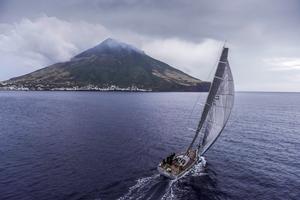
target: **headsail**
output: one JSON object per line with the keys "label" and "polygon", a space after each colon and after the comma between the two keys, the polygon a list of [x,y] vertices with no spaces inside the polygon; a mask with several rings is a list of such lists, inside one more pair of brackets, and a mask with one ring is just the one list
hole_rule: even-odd
{"label": "headsail", "polygon": [[215,141],[218,137],[224,128],[228,120],[233,106],[234,98],[234,86],[233,79],[230,67],[227,59],[228,53],[228,48],[223,48],[223,49],[218,65],[213,81],[211,85],[209,93],[206,100],[206,103],[203,110],[202,115],[197,128],[196,133],[191,144],[187,150],[191,149],[194,143],[198,137],[200,132],[203,137],[201,144],[199,144],[201,155],[205,153]]}

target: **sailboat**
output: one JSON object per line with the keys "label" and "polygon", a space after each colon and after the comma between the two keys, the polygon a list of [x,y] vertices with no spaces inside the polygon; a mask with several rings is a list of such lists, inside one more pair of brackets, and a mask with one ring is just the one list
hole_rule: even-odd
{"label": "sailboat", "polygon": [[157,168],[160,174],[171,179],[178,179],[188,172],[194,165],[198,163],[205,167],[206,161],[204,155],[218,138],[225,127],[230,115],[234,102],[234,83],[228,59],[228,48],[223,47],[222,52],[217,67],[204,107],[193,139],[185,152],[177,153],[172,154],[160,162]]}

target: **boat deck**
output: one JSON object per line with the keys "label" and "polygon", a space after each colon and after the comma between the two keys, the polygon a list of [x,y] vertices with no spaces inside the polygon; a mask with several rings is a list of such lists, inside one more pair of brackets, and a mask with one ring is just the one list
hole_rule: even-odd
{"label": "boat deck", "polygon": [[174,176],[177,176],[188,169],[194,164],[197,159],[197,151],[195,150],[190,150],[187,155],[190,159],[189,159],[188,163],[187,163],[183,166],[180,165],[180,163],[176,162],[176,159],[178,156],[185,155],[185,153],[176,154],[172,162],[172,164],[163,164],[161,163],[160,167],[166,171],[167,172]]}

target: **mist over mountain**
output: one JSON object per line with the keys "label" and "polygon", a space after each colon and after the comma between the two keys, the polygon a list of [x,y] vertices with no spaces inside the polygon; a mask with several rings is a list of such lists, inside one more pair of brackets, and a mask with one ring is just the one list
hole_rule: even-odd
{"label": "mist over mountain", "polygon": [[44,68],[25,75],[13,78],[3,82],[5,88],[15,89],[36,90],[113,90],[146,91],[208,91],[210,83],[202,81],[149,56],[139,49],[133,46],[114,39],[108,38],[98,45],[83,52],[75,56],[68,61],[54,64]]}

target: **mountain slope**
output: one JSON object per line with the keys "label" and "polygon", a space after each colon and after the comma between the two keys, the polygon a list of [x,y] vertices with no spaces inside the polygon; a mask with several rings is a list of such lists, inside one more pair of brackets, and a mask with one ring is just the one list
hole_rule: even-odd
{"label": "mountain slope", "polygon": [[109,38],[104,41],[100,44],[77,55],[67,62],[57,63],[31,73],[8,80],[5,84],[17,87],[25,87],[31,89],[39,89],[43,90],[67,88],[75,89],[91,87],[96,88],[108,88],[113,85],[119,88],[137,88],[154,91],[208,91],[209,84],[186,74],[166,64],[147,55],[142,51],[132,46]]}

